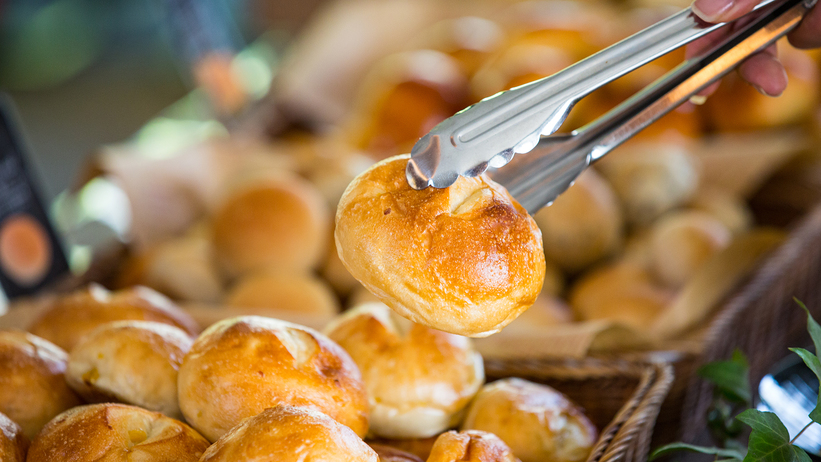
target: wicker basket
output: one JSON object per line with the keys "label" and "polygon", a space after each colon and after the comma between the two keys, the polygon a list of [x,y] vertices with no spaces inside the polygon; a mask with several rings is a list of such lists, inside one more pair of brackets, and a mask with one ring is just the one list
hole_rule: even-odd
{"label": "wicker basket", "polygon": [[591,358],[580,360],[549,360],[545,359],[485,360],[486,373],[489,381],[507,377],[518,377],[552,386],[583,406],[586,413],[601,432],[596,445],[588,458],[588,462],[623,461],[646,462],[655,421],[661,406],[673,381],[672,367],[668,365]]}

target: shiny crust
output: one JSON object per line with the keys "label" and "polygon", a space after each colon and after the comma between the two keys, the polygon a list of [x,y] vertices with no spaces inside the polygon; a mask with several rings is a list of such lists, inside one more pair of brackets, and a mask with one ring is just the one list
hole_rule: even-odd
{"label": "shiny crust", "polygon": [[23,433],[21,427],[4,414],[0,412],[0,461],[7,462],[25,462],[27,452],[29,445],[29,440]]}
{"label": "shiny crust", "polygon": [[281,404],[308,407],[323,412],[363,436],[368,429],[368,405],[365,387],[356,364],[341,347],[323,335],[311,329],[275,319],[253,316],[245,316],[221,321],[211,326],[198,338],[185,358],[178,374],[178,392],[181,409],[188,422],[209,439],[215,441],[244,419],[255,415],[270,407]]}
{"label": "shiny crust", "polygon": [[377,454],[380,462],[423,462],[422,459],[415,455],[392,447],[376,444],[372,444],[371,447]]}
{"label": "shiny crust", "polygon": [[428,188],[422,191],[413,190],[406,182],[405,172],[408,156],[398,156],[379,163],[356,178],[349,186],[341,200],[337,211],[335,235],[340,258],[350,272],[383,302],[408,319],[443,331],[474,337],[483,337],[498,331],[531,305],[539,294],[545,274],[545,265],[541,234],[535,222],[504,188],[483,176],[475,178],[459,178],[453,186],[445,189]]}
{"label": "shiny crust", "polygon": [[441,434],[436,441],[426,462],[519,462],[505,443],[494,434],[475,430],[468,430],[460,432],[452,431]]}
{"label": "shiny crust", "polygon": [[300,313],[313,314],[329,317],[339,313],[339,302],[332,290],[323,280],[309,274],[296,273],[276,272],[255,273],[239,280],[226,296],[225,304],[234,307],[260,308],[281,310]]}
{"label": "shiny crust", "polygon": [[279,174],[271,177],[251,180],[229,193],[213,216],[213,242],[217,258],[224,271],[233,277],[250,271],[268,269],[293,270],[307,270],[318,264],[323,255],[328,223],[329,212],[323,199],[311,184],[300,178]]}
{"label": "shiny crust", "polygon": [[116,462],[139,461],[166,462],[196,462],[209,446],[208,442],[188,425],[160,414],[132,406],[117,404],[96,404],[77,407],[63,413],[50,422],[32,443],[26,462]]}
{"label": "shiny crust", "polygon": [[506,442],[514,453],[524,462],[580,462],[586,459],[597,439],[597,431],[581,409],[559,392],[550,387],[516,378],[511,378],[494,382],[485,386],[472,402],[462,426],[463,429],[473,429],[491,432]]}
{"label": "shiny crust", "polygon": [[482,356],[474,351],[471,339],[435,330],[400,318],[382,303],[369,303],[350,310],[331,323],[326,330],[329,337],[338,343],[348,352],[359,367],[368,390],[371,408],[371,434],[389,438],[421,438],[433,436],[457,424],[462,415],[462,411],[484,382]]}
{"label": "shiny crust", "polygon": [[175,326],[184,330],[193,336],[200,332],[196,322],[169,299],[155,290],[142,286],[111,292],[95,283],[86,289],[55,299],[51,306],[34,322],[29,331],[54,343],[69,352],[78,342],[80,338],[102,324],[116,321],[129,320],[154,321]]}
{"label": "shiny crust", "polygon": [[67,358],[65,351],[45,340],[25,332],[13,331],[0,331],[0,411],[22,428],[23,432],[29,439],[33,438],[47,422],[66,409],[80,404],[80,400],[66,384],[64,376]]}
{"label": "shiny crust", "polygon": [[84,337],[75,347],[69,356],[66,378],[68,385],[89,402],[107,402],[116,401],[134,405],[178,419],[182,419],[177,398],[177,374],[183,358],[193,344],[193,339],[185,332],[173,326],[160,323],[137,321],[122,321],[101,326]]}
{"label": "shiny crust", "polygon": [[340,424],[321,412],[305,408],[286,406],[276,406],[244,421],[224,435],[209,448],[202,457],[201,462],[239,462],[266,461],[289,462],[379,462],[378,455],[349,428]]}

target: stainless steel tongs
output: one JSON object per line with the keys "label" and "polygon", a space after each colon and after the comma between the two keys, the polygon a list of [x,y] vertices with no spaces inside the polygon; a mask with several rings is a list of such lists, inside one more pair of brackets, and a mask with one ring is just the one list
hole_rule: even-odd
{"label": "stainless steel tongs", "polygon": [[[584,169],[657,119],[666,114],[733,69],[749,56],[773,43],[797,26],[817,0],[770,0],[763,3],[740,20],[749,21],[708,51],[688,60],[598,119],[567,135],[553,135],[579,100],[593,91],[667,53],[715,30],[730,26],[735,23],[708,24],[700,21],[688,8],[637,33],[549,77],[494,95],[462,111],[440,123],[414,145],[406,173],[409,184],[416,189],[449,187],[460,176],[476,176],[491,168],[506,167],[492,173],[493,179],[501,183],[531,214],[547,205],[568,188]],[[514,159],[514,154],[532,152]]]}

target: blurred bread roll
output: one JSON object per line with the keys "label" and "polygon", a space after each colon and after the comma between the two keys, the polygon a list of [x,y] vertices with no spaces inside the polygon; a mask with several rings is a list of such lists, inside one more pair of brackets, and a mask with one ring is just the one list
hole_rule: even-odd
{"label": "blurred bread roll", "polygon": [[442,20],[420,32],[411,44],[414,49],[433,49],[447,54],[455,58],[466,75],[471,75],[503,44],[505,32],[499,25],[488,19],[476,16],[464,16]]}
{"label": "blurred bread roll", "polygon": [[447,54],[432,50],[414,50],[394,54],[383,58],[372,69],[360,85],[352,115],[345,126],[353,145],[370,153],[375,158],[380,159],[410,151],[415,142],[440,122],[468,105],[467,92],[467,79],[458,61]]}
{"label": "blurred bread roll", "polygon": [[381,303],[380,299],[365,287],[358,283],[358,286],[351,293],[346,302],[347,308],[355,307],[367,303],[373,302],[377,302]]}
{"label": "blurred bread roll", "polygon": [[321,276],[331,285],[336,293],[341,297],[347,297],[358,288],[362,286],[350,273],[341,260],[338,253],[335,240],[331,233],[327,255],[320,272]]}
{"label": "blurred bread roll", "polygon": [[41,428],[56,415],[69,408],[80,404],[80,400],[66,384],[64,376],[67,360],[67,353],[52,343],[28,333],[16,331],[0,331],[0,412],[20,426],[24,434],[30,439],[37,435]]}
{"label": "blurred bread roll", "polygon": [[[25,462],[27,452],[29,445],[29,440],[23,433],[22,428],[4,414],[0,412],[0,460],[7,462]],[[403,459],[395,459],[399,462]]]}
{"label": "blurred bread roll", "polygon": [[160,323],[140,321],[122,321],[103,325],[86,335],[70,352],[66,374],[67,384],[88,402],[120,402],[134,405],[178,419],[182,419],[177,397],[177,373],[183,358],[194,342],[189,334],[176,327]]}
{"label": "blurred bread roll", "polygon": [[218,261],[227,275],[234,277],[250,272],[271,269],[287,271],[304,271],[314,268],[322,258],[330,213],[326,203],[314,187],[304,179],[282,173],[251,178],[231,187],[212,217],[214,251]]}
{"label": "blurred bread roll", "polygon": [[451,431],[441,434],[437,439],[426,462],[515,462],[519,461],[504,442],[495,435],[486,432],[474,430],[467,430],[462,432]]}
{"label": "blurred bread roll", "polygon": [[370,432],[374,435],[391,438],[421,438],[433,436],[457,424],[465,407],[484,382],[483,358],[474,350],[470,339],[432,329],[401,318],[381,303],[371,303],[353,308],[330,323],[326,329],[327,335],[347,351],[359,367],[368,391],[371,415]]}
{"label": "blurred bread roll", "polygon": [[617,251],[622,243],[624,222],[620,206],[615,194],[607,183],[594,170],[586,170],[572,186],[555,200],[552,205],[543,208],[533,216],[541,230],[545,253],[548,260],[555,263],[565,271],[576,272]]}
{"label": "blurred bread roll", "polygon": [[581,462],[587,459],[597,439],[597,430],[580,408],[562,394],[551,387],[516,378],[508,378],[485,385],[471,404],[461,428],[490,432],[502,439],[522,462]]}
{"label": "blurred bread roll", "polygon": [[337,422],[321,412],[306,408],[279,405],[267,409],[236,426],[214,443],[202,456],[200,462],[248,462],[265,461],[290,462],[331,461],[338,462],[376,462],[380,460],[376,453],[349,428]]}
{"label": "blurred bread roll", "polygon": [[670,143],[628,143],[612,153],[597,164],[599,170],[612,186],[623,206],[628,223],[641,226],[647,225],[663,213],[687,202],[694,194],[698,185],[699,173],[695,158],[681,145]]}
{"label": "blurred bread roll", "polygon": [[67,351],[71,350],[83,336],[102,324],[124,320],[139,320],[165,323],[182,329],[191,335],[196,335],[199,331],[196,321],[165,296],[152,289],[140,286],[111,292],[96,284],[92,284],[88,288],[56,298],[51,304],[30,327],[29,331],[54,343]]}
{"label": "blurred bread roll", "polygon": [[820,93],[818,64],[804,51],[794,49],[785,39],[778,42],[779,58],[783,65],[790,84],[784,92],[776,98],[762,94],[736,74],[728,75],[716,92],[708,98],[703,110],[712,128],[718,131],[752,131],[799,123],[810,118],[817,107]]}
{"label": "blurred bread roll", "polygon": [[239,279],[235,285],[226,295],[225,304],[232,307],[261,308],[327,316],[332,316],[339,312],[339,303],[332,291],[324,281],[310,274],[290,273],[279,271],[269,271],[260,273],[254,273]]}
{"label": "blurred bread roll", "polygon": [[565,287],[565,276],[556,264],[546,259],[545,276],[540,296],[543,294],[553,296],[559,296],[563,291]]}
{"label": "blurred bread roll", "polygon": [[511,329],[541,327],[555,326],[568,323],[573,321],[573,313],[569,306],[562,300],[555,296],[542,292],[533,305],[508,326]]}
{"label": "blurred bread roll", "polygon": [[369,438],[365,441],[373,448],[380,446],[393,448],[413,455],[424,461],[427,459],[436,440],[438,435],[426,438],[397,439],[379,438]]}
{"label": "blurred bread roll", "polygon": [[377,453],[380,462],[423,462],[423,460],[414,454],[388,446],[374,444],[370,444],[371,448]]}
{"label": "blurred bread roll", "polygon": [[461,177],[451,186],[445,189],[429,188],[417,192],[408,185],[405,174],[408,156],[398,156],[379,163],[355,179],[341,200],[337,213],[335,234],[341,259],[353,276],[391,308],[412,321],[448,332],[474,337],[483,337],[499,331],[535,301],[544,280],[545,262],[540,231],[535,222],[504,188],[484,176],[472,178]]}
{"label": "blurred bread roll", "polygon": [[753,223],[753,218],[752,213],[749,207],[743,199],[726,191],[716,187],[700,187],[689,203],[687,207],[705,212],[709,214],[724,224],[733,235],[737,235],[750,229]]}
{"label": "blurred bread roll", "polygon": [[117,286],[123,288],[135,285],[144,285],[152,288],[175,299],[207,303],[217,303],[222,296],[223,284],[215,266],[209,234],[197,232],[158,243],[149,250],[133,256],[127,261],[118,278]]}
{"label": "blurred bread roll", "polygon": [[196,462],[209,446],[208,441],[186,424],[158,413],[127,405],[109,403],[80,406],[64,412],[51,421],[33,441],[28,454],[27,462],[122,462],[142,460],[156,462]]}
{"label": "blurred bread roll", "polygon": [[670,292],[656,285],[650,275],[645,269],[626,262],[617,262],[593,270],[581,276],[570,290],[568,300],[577,318],[581,320],[606,320],[618,323],[640,330],[648,329],[658,315],[668,304],[672,296]]}
{"label": "blurred bread roll", "polygon": [[729,244],[732,237],[731,233],[723,223],[709,214],[699,211],[681,211],[666,215],[654,223],[651,234],[652,267],[657,278],[668,286],[675,288],[681,286],[694,275],[701,265],[714,254]]}
{"label": "blurred bread roll", "polygon": [[312,408],[321,411],[350,428],[358,435],[364,435],[368,427],[368,405],[366,391],[358,368],[349,355],[338,345],[323,335],[311,329],[275,319],[253,316],[243,316],[217,322],[204,331],[196,341],[184,359],[178,375],[178,390],[180,406],[187,421],[211,441],[215,441],[244,419],[255,415],[270,407],[282,404]]}

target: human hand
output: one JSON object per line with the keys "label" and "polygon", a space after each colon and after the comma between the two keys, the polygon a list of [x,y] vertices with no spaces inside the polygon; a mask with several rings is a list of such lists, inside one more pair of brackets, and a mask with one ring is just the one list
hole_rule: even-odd
{"label": "human hand", "polygon": [[[761,52],[749,58],[739,67],[738,71],[741,77],[758,89],[761,93],[772,96],[780,95],[785,89],[787,85],[787,76],[783,66],[777,58],[776,45],[774,44]],[[695,0],[692,6],[694,13],[702,19],[711,23],[732,21],[751,11],[761,0]],[[797,48],[816,48],[821,47],[821,9],[814,8],[805,17],[801,24],[788,35],[789,42]],[[732,32],[731,30],[721,30],[706,36],[692,43],[687,49],[687,57],[693,56],[710,47],[724,36]],[[712,93],[719,84],[716,83],[701,93],[705,95]]]}

